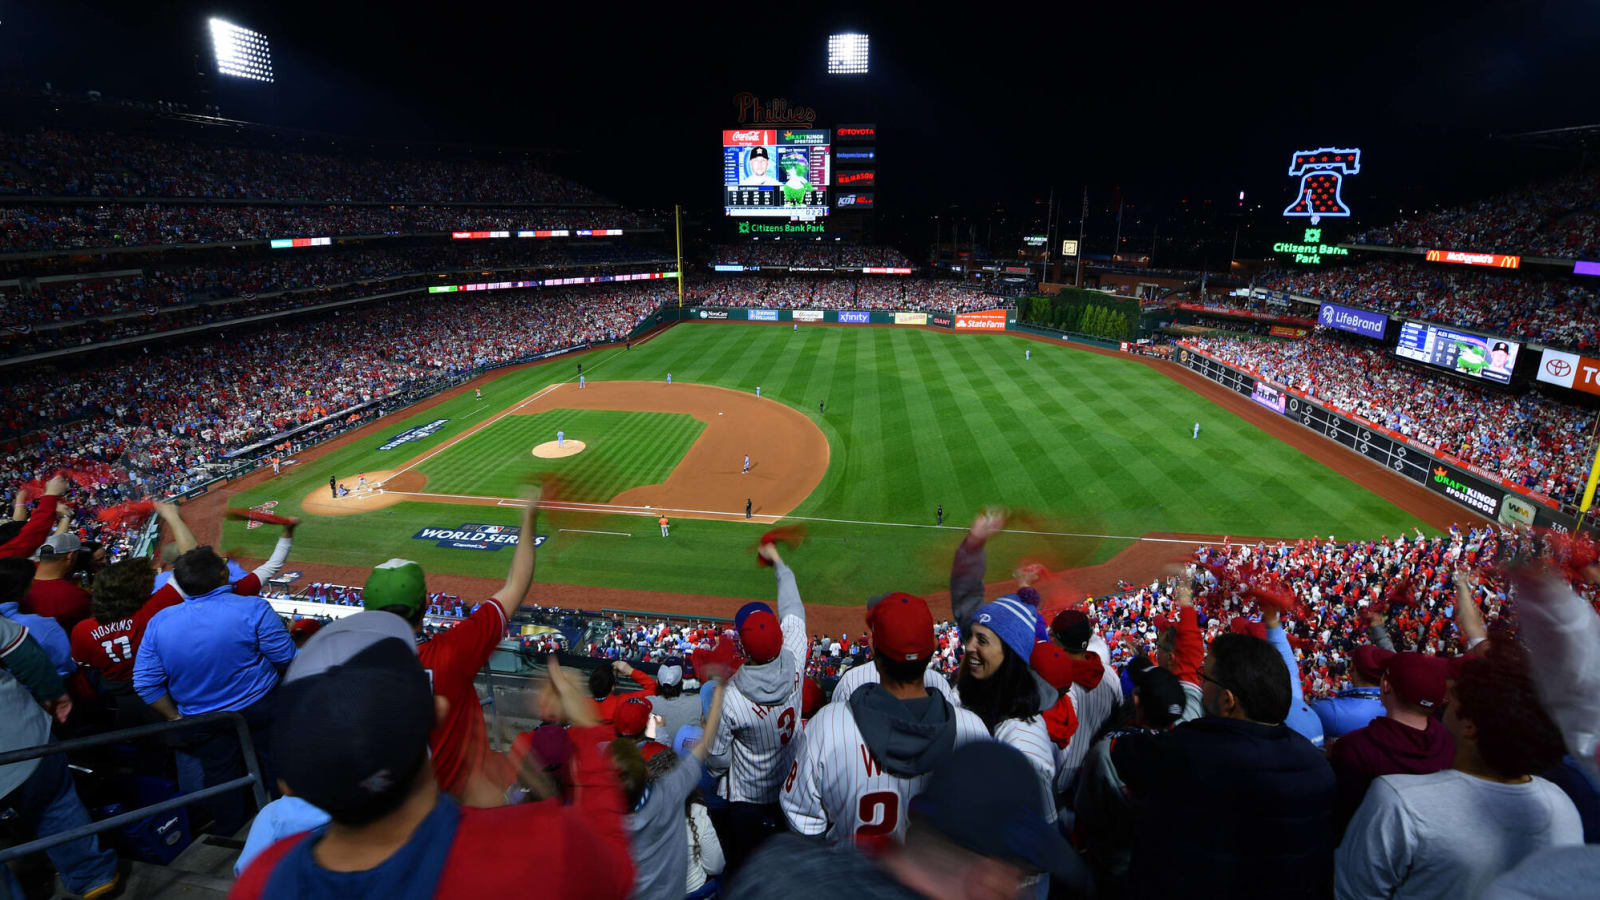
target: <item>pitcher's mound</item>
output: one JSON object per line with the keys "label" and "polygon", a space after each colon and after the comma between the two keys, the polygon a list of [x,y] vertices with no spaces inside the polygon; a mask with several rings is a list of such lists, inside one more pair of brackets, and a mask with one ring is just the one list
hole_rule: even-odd
{"label": "pitcher's mound", "polygon": [[558,446],[556,440],[540,444],[532,449],[533,455],[540,458],[562,458],[574,455],[584,450],[586,446],[584,442],[576,440],[566,440],[563,446]]}

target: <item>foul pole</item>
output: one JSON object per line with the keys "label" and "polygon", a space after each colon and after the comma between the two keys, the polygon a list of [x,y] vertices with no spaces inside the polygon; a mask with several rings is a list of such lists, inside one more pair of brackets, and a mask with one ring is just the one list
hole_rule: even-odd
{"label": "foul pole", "polygon": [[676,263],[678,290],[678,306],[680,310],[683,305],[683,288],[684,274],[682,261],[681,240],[680,206],[675,203],[674,213]]}

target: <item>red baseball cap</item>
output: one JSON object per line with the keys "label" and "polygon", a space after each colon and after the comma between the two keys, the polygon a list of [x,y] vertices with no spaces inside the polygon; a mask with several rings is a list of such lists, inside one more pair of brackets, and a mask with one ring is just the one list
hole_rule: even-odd
{"label": "red baseball cap", "polygon": [[763,664],[776,658],[782,650],[783,637],[779,623],[775,615],[768,609],[760,609],[748,613],[739,626],[738,631],[746,655],[752,663]]}
{"label": "red baseball cap", "polygon": [[634,697],[628,700],[617,708],[613,718],[614,729],[617,735],[623,737],[638,737],[645,732],[653,707],[650,699]]}
{"label": "red baseball cap", "polygon": [[1364,644],[1355,648],[1351,653],[1351,657],[1354,667],[1363,677],[1373,681],[1379,680],[1382,674],[1384,663],[1394,655],[1394,651],[1388,651],[1371,644]]}
{"label": "red baseball cap", "polygon": [[873,651],[887,658],[899,661],[927,661],[937,648],[932,617],[925,601],[920,597],[900,592],[885,595],[868,611],[867,622],[871,632]]}
{"label": "red baseball cap", "polygon": [[802,719],[809,720],[820,708],[824,702],[824,696],[822,687],[814,678],[808,677],[803,680],[802,687]]}
{"label": "red baseball cap", "polygon": [[1438,657],[1412,652],[1402,652],[1394,654],[1383,662],[1383,671],[1392,689],[1401,701],[1431,710],[1438,708],[1443,702],[1446,691],[1446,683],[1450,675],[1448,663]]}
{"label": "red baseball cap", "polygon": [[1059,691],[1066,690],[1072,681],[1073,667],[1074,660],[1058,645],[1052,641],[1040,641],[1035,644],[1030,657],[1030,665],[1046,682]]}

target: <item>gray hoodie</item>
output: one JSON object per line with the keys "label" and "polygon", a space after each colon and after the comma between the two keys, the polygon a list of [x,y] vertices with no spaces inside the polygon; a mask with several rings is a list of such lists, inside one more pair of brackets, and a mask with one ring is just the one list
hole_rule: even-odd
{"label": "gray hoodie", "polygon": [[869,683],[854,691],[847,701],[855,723],[870,751],[885,770],[897,776],[908,777],[928,773],[955,748],[957,734],[955,709],[939,694],[931,692],[925,697],[908,700],[897,699],[878,683]]}

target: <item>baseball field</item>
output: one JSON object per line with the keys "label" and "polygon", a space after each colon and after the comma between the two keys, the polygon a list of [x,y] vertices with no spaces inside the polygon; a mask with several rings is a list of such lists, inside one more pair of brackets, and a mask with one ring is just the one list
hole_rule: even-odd
{"label": "baseball field", "polygon": [[[420,561],[431,574],[503,578],[519,490],[546,472],[560,476],[561,502],[540,520],[539,582],[736,598],[771,596],[771,575],[753,565],[752,543],[775,523],[804,523],[810,534],[788,557],[804,577],[807,602],[852,605],[885,590],[935,592],[945,587],[951,547],[978,509],[995,502],[1023,510],[1007,539],[993,544],[990,578],[1005,579],[1019,560],[1037,559],[1056,569],[1101,564],[1145,537],[1175,545],[1190,536],[1363,537],[1432,526],[1348,474],[1259,426],[1258,418],[1138,360],[1005,334],[959,334],[916,328],[689,323],[668,329],[630,350],[608,348],[489,375],[462,391],[378,422],[328,450],[314,449],[280,475],[254,475],[211,502],[304,516],[290,567],[363,569],[396,555]],[[219,544],[253,558],[266,555],[277,530],[227,522]],[[670,537],[661,537],[657,517],[670,517]],[[335,498],[329,478],[352,492]]]}

